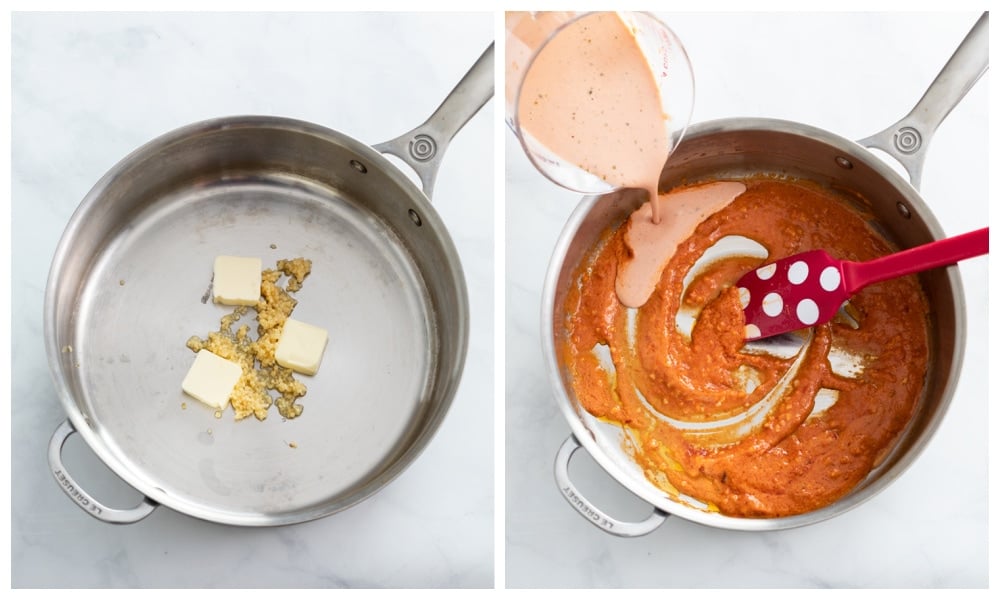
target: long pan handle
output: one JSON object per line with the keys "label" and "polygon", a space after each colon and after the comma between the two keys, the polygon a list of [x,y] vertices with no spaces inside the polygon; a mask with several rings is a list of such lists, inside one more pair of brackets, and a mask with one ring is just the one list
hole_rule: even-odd
{"label": "long pan handle", "polygon": [[864,147],[881,149],[900,162],[910,176],[910,182],[916,190],[920,187],[924,159],[930,139],[940,124],[986,71],[989,63],[989,12],[984,12],[910,113],[888,128],[870,137],[857,141]]}
{"label": "long pan handle", "polygon": [[436,110],[423,124],[395,139],[373,146],[377,151],[399,157],[415,171],[420,178],[425,195],[431,199],[438,169],[447,146],[460,129],[485,105],[494,94],[494,43],[491,43],[477,61]]}

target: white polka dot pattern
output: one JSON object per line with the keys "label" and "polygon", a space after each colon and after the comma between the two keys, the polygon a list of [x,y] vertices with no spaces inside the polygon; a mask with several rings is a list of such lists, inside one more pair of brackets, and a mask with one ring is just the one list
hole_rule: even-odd
{"label": "white polka dot pattern", "polygon": [[739,297],[741,305],[741,308],[746,309],[749,303],[750,297],[750,291],[743,287],[740,287],[738,290]]}
{"label": "white polka dot pattern", "polygon": [[776,261],[758,268],[744,275],[737,283],[740,303],[744,313],[745,339],[756,339],[807,327],[830,320],[845,299],[840,263],[819,249]]}
{"label": "white polka dot pattern", "polygon": [[804,282],[808,276],[809,268],[807,264],[803,261],[797,261],[791,265],[788,270],[788,279],[790,283],[798,285]]}
{"label": "white polka dot pattern", "polygon": [[817,321],[819,313],[818,307],[815,301],[807,298],[800,301],[796,308],[796,315],[801,323],[805,325],[812,325]]}
{"label": "white polka dot pattern", "polygon": [[779,315],[783,308],[783,300],[780,294],[773,292],[768,294],[763,298],[762,305],[762,309],[765,314],[773,317]]}
{"label": "white polka dot pattern", "polygon": [[770,279],[774,274],[776,272],[777,266],[776,264],[770,264],[760,268],[756,270],[757,275],[760,279],[765,281]]}
{"label": "white polka dot pattern", "polygon": [[823,290],[830,292],[834,291],[840,286],[841,280],[841,274],[839,269],[835,266],[831,265],[822,270],[820,277],[820,285]]}

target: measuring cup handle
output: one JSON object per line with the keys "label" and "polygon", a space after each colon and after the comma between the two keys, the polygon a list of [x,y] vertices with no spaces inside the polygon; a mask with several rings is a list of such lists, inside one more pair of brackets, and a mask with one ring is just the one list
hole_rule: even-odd
{"label": "measuring cup handle", "polygon": [[49,443],[48,460],[52,474],[66,495],[89,514],[97,519],[114,524],[129,524],[137,522],[151,514],[159,504],[145,496],[139,506],[131,509],[116,509],[110,508],[100,503],[82,489],[66,471],[61,459],[61,452],[66,440],[77,431],[68,419],[56,429]]}
{"label": "measuring cup handle", "polygon": [[399,137],[374,146],[377,151],[399,157],[411,167],[420,178],[425,196],[431,198],[438,169],[445,150],[451,140],[494,94],[494,73],[493,69],[494,47],[492,42],[473,66],[445,99],[434,113],[421,125]]}
{"label": "measuring cup handle", "polygon": [[615,519],[596,507],[579,492],[569,478],[568,465],[574,453],[582,447],[574,435],[570,435],[561,446],[555,460],[555,479],[563,496],[577,512],[594,525],[611,534],[622,537],[638,537],[650,533],[662,525],[669,514],[655,508],[650,516],[642,522],[627,522]]}
{"label": "measuring cup handle", "polygon": [[899,161],[906,170],[914,188],[919,189],[926,150],[931,137],[941,123],[984,73],[988,69],[989,55],[989,17],[986,11],[978,20],[913,109],[902,119],[881,132],[859,141],[862,146],[880,149]]}

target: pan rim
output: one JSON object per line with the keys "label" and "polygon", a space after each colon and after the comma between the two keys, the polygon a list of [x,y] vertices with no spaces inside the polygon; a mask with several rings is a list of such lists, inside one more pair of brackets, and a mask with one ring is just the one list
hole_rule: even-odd
{"label": "pan rim", "polygon": [[[214,523],[239,526],[280,526],[314,520],[348,509],[378,492],[398,477],[421,455],[442,425],[459,390],[468,352],[469,336],[469,305],[467,285],[460,257],[450,234],[425,193],[395,165],[374,148],[346,134],[315,123],[287,117],[264,115],[237,115],[206,119],[178,127],[149,140],[119,160],[91,188],[71,215],[56,246],[46,282],[43,309],[43,332],[50,375],[61,404],[75,430],[104,464],[129,485],[147,498],[183,514]],[[91,423],[78,406],[64,371],[65,367],[55,328],[58,304],[56,292],[67,255],[76,244],[77,231],[93,206],[119,175],[140,163],[155,151],[204,133],[233,128],[270,128],[300,133],[336,142],[365,159],[369,169],[375,169],[409,194],[408,201],[418,209],[424,226],[429,224],[450,263],[437,265],[455,294],[456,306],[460,314],[453,319],[455,328],[454,358],[450,370],[436,374],[442,400],[426,417],[425,424],[406,447],[376,476],[351,494],[333,494],[321,502],[287,511],[261,512],[238,512],[214,509],[205,504],[168,494],[154,480],[134,471],[128,461],[120,461],[99,432],[100,423]]]}
{"label": "pan rim", "polygon": [[[735,517],[703,511],[674,499],[645,479],[641,480],[622,470],[599,444],[577,411],[578,405],[561,378],[562,369],[554,343],[556,311],[555,301],[559,275],[565,267],[565,258],[582,222],[602,196],[592,195],[583,198],[567,219],[553,249],[542,288],[540,324],[542,347],[554,400],[558,405],[574,436],[596,462],[623,487],[654,507],[694,523],[728,530],[761,531],[789,529],[825,521],[860,506],[885,489],[915,463],[937,430],[947,412],[957,386],[965,351],[966,321],[964,292],[957,268],[948,268],[946,274],[952,287],[955,304],[955,342],[952,354],[952,368],[942,392],[939,407],[932,415],[907,453],[879,475],[877,484],[856,488],[835,502],[819,509],[786,517],[756,518]],[[817,127],[789,120],[765,118],[730,117],[692,124],[681,144],[693,142],[704,136],[736,131],[791,134],[829,145],[863,162],[904,195],[917,208],[932,236],[939,240],[944,234],[940,225],[918,191],[887,164],[858,143]]]}

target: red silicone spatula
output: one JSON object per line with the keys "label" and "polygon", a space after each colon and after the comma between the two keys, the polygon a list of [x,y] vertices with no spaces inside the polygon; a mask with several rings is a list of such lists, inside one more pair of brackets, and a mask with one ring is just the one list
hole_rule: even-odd
{"label": "red silicone spatula", "polygon": [[745,340],[751,340],[768,337],[827,322],[833,318],[842,304],[856,292],[867,285],[937,267],[988,253],[988,227],[965,234],[940,240],[866,262],[857,262],[835,259],[822,250],[813,250],[784,258],[756,269],[744,275],[737,283],[745,318]]}

